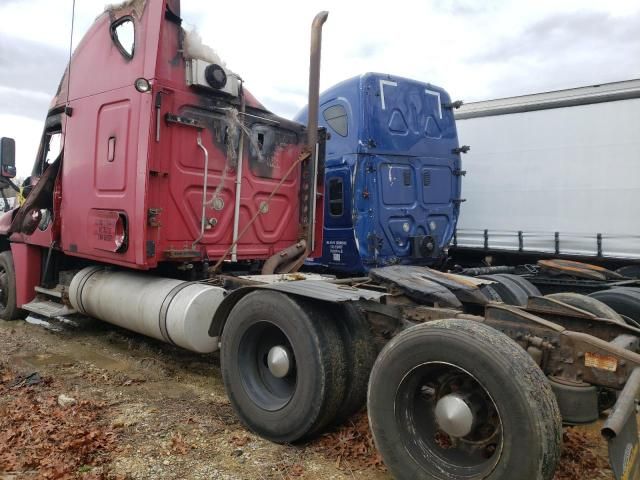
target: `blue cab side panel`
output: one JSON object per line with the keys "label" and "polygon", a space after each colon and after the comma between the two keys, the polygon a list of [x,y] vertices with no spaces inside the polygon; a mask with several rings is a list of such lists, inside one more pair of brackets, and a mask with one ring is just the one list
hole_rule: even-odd
{"label": "blue cab side panel", "polygon": [[[459,144],[449,95],[442,89],[430,84],[384,74],[368,73],[342,82],[323,93],[320,98],[319,122],[331,135],[326,145],[325,196],[325,220],[322,258],[312,259],[311,264],[350,274],[362,273],[373,267],[395,264],[433,264],[439,261],[451,240],[458,217],[461,190],[459,153],[453,153]],[[295,119],[302,123],[307,123],[306,108]]]}

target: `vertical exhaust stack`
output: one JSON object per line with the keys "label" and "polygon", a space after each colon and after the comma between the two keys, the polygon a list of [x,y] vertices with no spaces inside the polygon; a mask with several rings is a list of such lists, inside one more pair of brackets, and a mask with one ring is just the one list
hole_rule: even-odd
{"label": "vertical exhaust stack", "polygon": [[317,150],[320,77],[322,32],[322,28],[328,17],[329,12],[323,11],[316,15],[312,23],[310,49],[308,105],[307,148],[310,156],[307,169],[308,176],[306,181],[311,194],[307,194],[307,200],[303,200],[305,195],[301,195],[300,208],[307,210],[306,227],[304,234],[297,243],[270,257],[263,265],[262,274],[285,273],[295,272],[303,265],[305,260],[314,248],[314,239],[316,212],[316,201],[318,166]]}
{"label": "vertical exhaust stack", "polygon": [[316,15],[312,23],[310,53],[309,83],[308,100],[308,148],[312,155],[315,155],[316,146],[318,139],[318,121],[320,77],[321,51],[322,35],[322,28],[328,17],[329,12],[323,11]]}
{"label": "vertical exhaust stack", "polygon": [[323,11],[316,15],[312,23],[310,46],[309,84],[308,99],[307,147],[310,155],[308,170],[309,175],[308,194],[301,196],[305,204],[301,203],[301,207],[307,210],[306,232],[300,244],[304,244],[304,251],[297,260],[284,266],[284,271],[297,271],[303,265],[305,260],[314,249],[315,245],[316,217],[318,177],[318,125],[320,78],[322,35],[322,28],[328,17],[329,12]]}

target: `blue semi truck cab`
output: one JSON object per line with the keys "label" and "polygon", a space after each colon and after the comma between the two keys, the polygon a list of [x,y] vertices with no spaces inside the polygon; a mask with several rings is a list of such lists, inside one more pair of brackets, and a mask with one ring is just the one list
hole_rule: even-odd
{"label": "blue semi truck cab", "polygon": [[[366,272],[371,268],[395,264],[434,265],[443,259],[454,232],[459,213],[462,175],[458,140],[451,99],[445,90],[430,84],[385,74],[367,73],[339,83],[320,96],[319,124],[327,129],[324,216],[325,220],[322,257],[311,260],[310,264],[349,274]],[[294,120],[307,124],[308,114],[306,107]]]}

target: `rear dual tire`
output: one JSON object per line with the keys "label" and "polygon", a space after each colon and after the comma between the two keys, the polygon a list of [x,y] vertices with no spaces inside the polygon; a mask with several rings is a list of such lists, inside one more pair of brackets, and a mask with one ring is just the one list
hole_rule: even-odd
{"label": "rear dual tire", "polygon": [[[243,423],[256,433],[272,441],[281,443],[297,441],[311,436],[323,428],[334,418],[344,397],[344,347],[334,323],[328,320],[317,310],[305,311],[300,304],[287,295],[269,291],[256,291],[249,294],[239,301],[230,314],[222,334],[221,359],[222,375],[231,404]],[[290,358],[290,368],[287,374],[281,377],[274,375],[269,368],[267,356],[274,347],[281,347],[288,351]]]}
{"label": "rear dual tire", "polygon": [[537,287],[526,279],[517,275],[511,274],[493,274],[491,275],[485,275],[478,277],[483,279],[495,282],[489,285],[485,285],[485,293],[489,300],[495,301],[495,295],[487,295],[487,291],[497,293],[499,300],[509,305],[526,306],[529,296],[540,296],[541,294]]}
{"label": "rear dual tire", "polygon": [[[294,298],[274,291],[255,291],[241,299],[230,314],[222,334],[221,362],[223,379],[231,404],[243,423],[259,435],[279,443],[299,441],[312,437],[333,423],[343,421],[360,408],[365,402],[368,376],[376,354],[365,319],[354,305],[327,305],[306,299]],[[274,363],[276,354],[286,359],[283,364]],[[289,367],[278,370],[284,364]]]}
{"label": "rear dual tire", "polygon": [[[369,419],[376,443],[391,473],[398,479],[456,479],[484,478],[495,480],[526,478],[546,480],[552,477],[558,457],[561,435],[561,422],[555,398],[542,372],[522,348],[500,332],[480,323],[457,319],[436,321],[412,327],[395,337],[383,350],[373,366],[368,394]],[[259,435],[277,442],[293,442],[311,437],[339,418],[357,409],[367,362],[354,369],[353,364],[360,355],[371,357],[353,346],[367,339],[367,329],[361,329],[364,319],[346,307],[321,309],[318,303],[293,298],[276,292],[258,291],[247,295],[233,309],[223,332],[221,360],[223,377],[231,403],[243,422]],[[466,446],[460,452],[458,444],[444,448],[436,442],[438,431],[433,414],[434,399],[417,398],[426,390],[447,394],[465,394],[476,416],[473,429],[461,441]],[[291,352],[290,367],[269,378],[269,353],[275,347]]]}
{"label": "rear dual tire", "polygon": [[[394,478],[416,480],[523,479],[546,480],[552,477],[559,457],[562,431],[560,413],[552,390],[542,371],[522,348],[505,335],[483,324],[467,320],[450,319],[431,322],[409,328],[390,341],[378,356],[372,371],[368,395],[368,413],[375,442]],[[448,435],[438,423],[437,406],[443,399],[462,396],[475,416],[466,436]]]}
{"label": "rear dual tire", "polygon": [[594,292],[588,296],[608,305],[620,315],[629,318],[632,325],[637,327],[640,323],[640,289],[632,287],[616,287],[616,288]]}
{"label": "rear dual tire", "polygon": [[345,397],[333,423],[341,424],[365,405],[370,373],[378,352],[373,340],[373,336],[370,331],[368,321],[356,305],[349,303],[336,306],[334,313],[336,324],[345,348],[345,363],[347,367],[345,373]]}
{"label": "rear dual tire", "polygon": [[599,318],[609,319],[621,324],[625,323],[623,319],[615,310],[604,303],[592,297],[571,292],[562,292],[546,295],[547,298],[550,298],[591,313]]}
{"label": "rear dual tire", "polygon": [[528,296],[542,296],[540,290],[532,283],[527,279],[519,275],[513,274],[498,274],[502,277],[508,278],[517,284],[521,288],[523,289]]}

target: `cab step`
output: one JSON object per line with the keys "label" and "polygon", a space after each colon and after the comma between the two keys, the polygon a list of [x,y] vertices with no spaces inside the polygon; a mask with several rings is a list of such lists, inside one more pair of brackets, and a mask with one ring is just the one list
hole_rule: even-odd
{"label": "cab step", "polygon": [[48,318],[64,317],[76,313],[76,310],[59,302],[45,298],[41,295],[40,295],[29,303],[25,304],[21,307],[22,309],[39,315]]}
{"label": "cab step", "polygon": [[39,294],[50,297],[62,299],[65,287],[61,285],[59,285],[52,289],[39,286],[35,286],[35,291]]}

